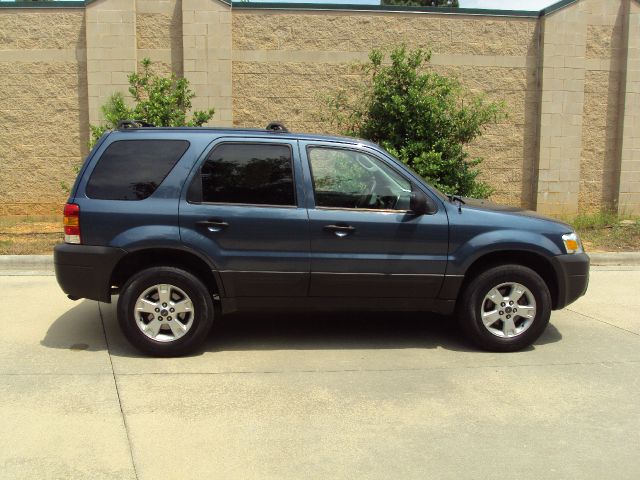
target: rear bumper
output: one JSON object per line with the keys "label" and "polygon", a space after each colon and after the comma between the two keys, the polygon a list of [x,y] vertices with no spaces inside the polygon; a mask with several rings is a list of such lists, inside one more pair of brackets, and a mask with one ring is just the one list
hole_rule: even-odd
{"label": "rear bumper", "polygon": [[69,297],[74,299],[85,298],[105,302],[111,302],[110,287],[111,274],[119,261],[127,252],[118,248],[65,244],[59,244],[54,249],[54,264],[57,281],[61,288]]}
{"label": "rear bumper", "polygon": [[589,268],[590,260],[587,254],[583,253],[582,254],[560,255],[552,258],[552,262],[553,266],[556,271],[556,276],[558,280],[558,297],[555,302],[554,309],[560,309],[572,303],[586,293],[589,280]]}

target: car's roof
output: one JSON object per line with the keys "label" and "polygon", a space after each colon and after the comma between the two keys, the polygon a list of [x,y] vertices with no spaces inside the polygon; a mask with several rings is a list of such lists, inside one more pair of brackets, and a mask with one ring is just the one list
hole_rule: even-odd
{"label": "car's roof", "polygon": [[364,139],[345,136],[314,134],[260,129],[242,128],[191,127],[141,127],[131,128],[120,129],[115,131],[122,133],[140,134],[151,133],[156,134],[163,131],[175,133],[178,132],[184,132],[189,134],[222,136],[227,135],[234,136],[249,135],[253,137],[278,138],[286,139],[334,142],[342,142],[367,145],[375,148],[379,148],[376,144]]}

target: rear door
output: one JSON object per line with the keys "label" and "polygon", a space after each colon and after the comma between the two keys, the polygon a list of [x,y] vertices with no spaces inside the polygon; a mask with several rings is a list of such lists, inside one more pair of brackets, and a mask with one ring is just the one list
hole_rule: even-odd
{"label": "rear door", "polygon": [[431,299],[437,296],[444,278],[447,260],[448,236],[448,219],[443,207],[430,214],[416,215],[409,211],[412,189],[424,189],[417,182],[378,153],[364,147],[315,142],[300,142],[308,181],[313,193],[307,200],[309,208],[311,244],[311,266],[310,297],[343,297],[414,298]]}
{"label": "rear door", "polygon": [[180,205],[180,230],[183,243],[209,256],[215,264],[221,276],[226,297],[279,297],[306,296],[309,276],[309,239],[307,211],[304,207],[304,192],[297,141],[284,139],[242,138],[224,138],[216,141],[203,156],[192,173]]}

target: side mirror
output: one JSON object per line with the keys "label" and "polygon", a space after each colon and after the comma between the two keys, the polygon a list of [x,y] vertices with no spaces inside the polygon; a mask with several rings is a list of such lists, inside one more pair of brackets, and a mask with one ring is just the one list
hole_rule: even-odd
{"label": "side mirror", "polygon": [[411,192],[410,199],[410,211],[416,215],[423,215],[429,212],[429,204],[427,196],[423,192],[419,190],[415,190]]}

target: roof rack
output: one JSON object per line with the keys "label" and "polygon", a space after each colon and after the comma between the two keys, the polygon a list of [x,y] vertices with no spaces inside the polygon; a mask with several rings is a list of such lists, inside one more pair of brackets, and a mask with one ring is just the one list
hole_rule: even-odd
{"label": "roof rack", "polygon": [[147,127],[154,127],[156,126],[146,121],[138,120],[123,120],[119,121],[116,128],[119,130],[122,129],[136,128]]}
{"label": "roof rack", "polygon": [[266,130],[276,132],[285,133],[289,133],[289,131],[286,127],[282,122],[274,121],[272,122],[271,122],[267,125]]}

